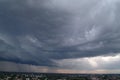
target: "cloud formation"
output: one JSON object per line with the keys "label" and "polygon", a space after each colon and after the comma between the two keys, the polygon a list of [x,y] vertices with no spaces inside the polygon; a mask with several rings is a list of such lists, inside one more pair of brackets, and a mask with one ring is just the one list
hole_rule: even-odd
{"label": "cloud formation", "polygon": [[53,67],[39,66],[27,64],[23,64],[17,63],[6,61],[0,61],[1,66],[0,67],[0,71],[13,71],[17,72],[15,71],[20,72],[43,72],[47,73],[45,72],[50,73],[88,73],[86,74],[91,73],[103,73],[101,74],[106,73],[104,74],[108,73],[112,73],[117,74],[115,73],[120,73],[120,63],[119,65],[120,59],[120,54],[119,54],[115,56],[100,56],[88,58],[71,59],[56,60],[58,61],[55,60],[54,63],[56,63],[57,67]]}
{"label": "cloud formation", "polygon": [[49,0],[51,1],[43,0],[19,0],[21,1],[15,0],[1,0],[0,3],[0,60],[3,61],[8,61],[25,64],[30,64],[44,66],[58,66],[53,62],[56,60],[79,58],[87,57],[102,56],[115,55],[120,52],[120,22],[119,24],[120,19],[119,12],[120,14],[119,7],[119,0],[100,0],[102,1],[94,0],[79,0],[81,1],[75,0],[59,0],[61,1],[55,0]]}

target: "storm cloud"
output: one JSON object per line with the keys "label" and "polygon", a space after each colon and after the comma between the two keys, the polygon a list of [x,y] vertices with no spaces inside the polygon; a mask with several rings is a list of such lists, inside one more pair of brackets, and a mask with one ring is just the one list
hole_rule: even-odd
{"label": "storm cloud", "polygon": [[48,0],[50,1],[44,0],[9,0],[0,0],[0,60],[3,61],[8,61],[25,64],[30,64],[44,66],[58,66],[53,62],[56,60],[69,59],[80,58],[89,57],[115,55],[120,52],[120,18],[120,12],[119,7],[120,1],[118,0],[100,0],[102,1],[94,0],[60,0]]}

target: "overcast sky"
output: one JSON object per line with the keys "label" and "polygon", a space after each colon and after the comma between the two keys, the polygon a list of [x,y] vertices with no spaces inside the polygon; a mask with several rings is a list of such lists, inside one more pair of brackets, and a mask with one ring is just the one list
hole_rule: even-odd
{"label": "overcast sky", "polygon": [[0,71],[16,71],[39,72],[46,72],[65,73],[63,72],[70,73],[120,73],[120,30],[120,1],[118,0],[62,0],[0,0]]}

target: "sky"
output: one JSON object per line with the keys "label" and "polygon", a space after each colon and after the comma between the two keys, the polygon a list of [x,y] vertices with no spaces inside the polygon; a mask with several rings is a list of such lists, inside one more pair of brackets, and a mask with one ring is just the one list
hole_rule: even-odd
{"label": "sky", "polygon": [[120,30],[120,0],[0,0],[0,71],[4,71],[27,72],[36,72],[57,73],[120,73]]}

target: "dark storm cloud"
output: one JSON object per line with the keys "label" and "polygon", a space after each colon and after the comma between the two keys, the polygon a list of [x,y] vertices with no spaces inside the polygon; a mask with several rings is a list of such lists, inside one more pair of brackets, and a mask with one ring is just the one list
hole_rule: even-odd
{"label": "dark storm cloud", "polygon": [[[59,42],[60,38],[55,35],[59,33],[59,28],[62,28],[62,24],[63,25],[67,22],[62,20],[67,20],[68,15],[67,13],[62,11],[63,10],[51,9],[51,10],[46,7],[43,6],[43,5],[45,1],[41,0],[39,1],[20,0],[22,1],[10,0],[12,1],[5,0],[7,1],[1,1],[0,4],[1,4],[0,11],[0,49],[1,47],[0,54],[1,52],[0,60],[4,60],[22,63],[32,64],[47,65],[51,65],[51,60],[49,56],[50,55],[48,51],[44,50],[55,45],[55,46],[59,43],[54,41],[55,39],[56,38]],[[37,1],[39,4],[40,5],[36,5]]]}
{"label": "dark storm cloud", "polygon": [[[15,0],[1,0],[0,3],[0,60],[6,61],[19,62],[17,63],[32,64],[46,66],[55,66],[53,62],[52,61],[56,59],[76,58],[87,57],[91,57],[101,55],[107,55],[113,53],[118,53],[120,52],[120,48],[119,43],[120,43],[119,20],[119,5],[118,0],[113,1],[113,0],[100,1],[94,0],[76,1],[70,0],[70,2],[67,0],[63,1],[63,0],[59,1],[53,0],[48,1],[46,0],[19,0],[21,1]],[[76,4],[76,3],[80,3],[81,4]]]}

